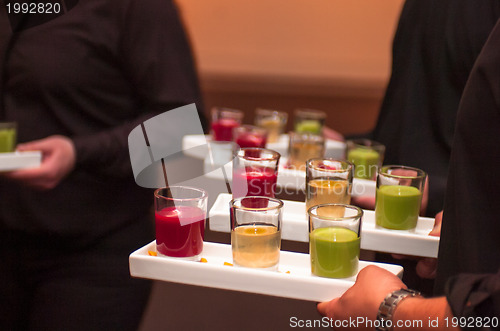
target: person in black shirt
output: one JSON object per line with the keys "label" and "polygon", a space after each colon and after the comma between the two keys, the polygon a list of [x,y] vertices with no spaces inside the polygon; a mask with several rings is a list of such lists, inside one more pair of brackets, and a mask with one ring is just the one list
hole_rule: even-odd
{"label": "person in black shirt", "polygon": [[128,254],[154,239],[153,222],[151,216],[152,190],[141,188],[134,182],[128,150],[127,139],[129,132],[145,120],[164,112],[187,104],[196,103],[203,119],[201,100],[191,50],[177,11],[172,1],[106,0],[64,0],[60,15],[26,14],[21,17],[9,13],[7,6],[0,13],[0,53],[2,94],[0,116],[1,121],[16,121],[18,126],[19,150],[42,150],[43,158],[40,168],[14,171],[2,174],[0,181],[0,289],[0,329],[91,330],[136,330],[149,295],[150,282],[130,278],[128,267]]}
{"label": "person in black shirt", "polygon": [[[498,238],[500,231],[500,206],[497,202],[500,178],[497,174],[500,163],[500,154],[498,134],[500,128],[500,20],[495,26],[477,60],[468,80],[460,103],[454,137],[445,201],[438,261],[437,278],[434,298],[413,297],[405,299],[397,305],[392,320],[395,326],[398,321],[423,321],[423,329],[436,330],[428,321],[437,319],[441,328],[452,328],[452,318],[473,318],[474,323],[454,325],[463,329],[479,327],[477,323],[489,322],[489,329],[498,329],[498,319],[500,315],[500,242]],[[361,271],[355,285],[341,297],[318,305],[319,312],[337,320],[355,319],[359,316],[373,321],[383,299],[391,292],[406,287],[397,277],[375,266]]]}

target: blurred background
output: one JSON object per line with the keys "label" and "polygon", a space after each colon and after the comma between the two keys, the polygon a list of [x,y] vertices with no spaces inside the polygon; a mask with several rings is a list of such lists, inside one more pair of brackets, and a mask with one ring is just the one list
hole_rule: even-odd
{"label": "blurred background", "polygon": [[190,37],[195,54],[207,111],[213,106],[223,106],[241,109],[246,112],[245,123],[253,123],[253,113],[256,106],[290,112],[299,107],[325,110],[328,114],[327,125],[345,134],[365,132],[373,128],[390,72],[391,44],[403,0],[344,1],[340,0],[212,0],[208,1],[192,0],[176,0]]}

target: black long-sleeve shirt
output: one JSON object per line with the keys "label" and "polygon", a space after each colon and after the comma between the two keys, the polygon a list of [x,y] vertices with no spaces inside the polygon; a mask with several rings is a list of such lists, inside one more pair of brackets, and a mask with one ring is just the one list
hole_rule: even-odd
{"label": "black long-sleeve shirt", "polygon": [[429,174],[429,196],[428,215],[432,217],[443,208],[443,204],[456,116],[460,99],[470,71],[488,36],[500,15],[500,2],[493,0],[407,0],[403,8],[393,43],[392,74],[372,138],[386,144],[385,164],[401,164],[420,168]]}
{"label": "black long-sleeve shirt", "polygon": [[5,11],[0,12],[2,63],[2,120],[18,122],[18,141],[25,142],[57,134],[68,136],[74,141],[77,157],[76,169],[53,190],[40,192],[9,182],[0,181],[0,225],[9,229],[50,235],[77,243],[85,243],[101,236],[115,228],[146,214],[152,202],[152,192],[137,186],[132,175],[127,143],[128,134],[135,127],[152,116],[183,105],[194,103],[202,109],[197,79],[189,45],[173,1],[157,0],[65,0],[67,13],[45,21],[35,14],[23,18],[13,33]]}
{"label": "black long-sleeve shirt", "polygon": [[440,243],[436,289],[438,294],[446,293],[449,302],[455,316],[462,317],[500,317],[500,205],[498,201],[500,196],[500,177],[499,173],[500,157],[500,20],[491,33],[474,66],[464,90],[457,117],[444,210]]}

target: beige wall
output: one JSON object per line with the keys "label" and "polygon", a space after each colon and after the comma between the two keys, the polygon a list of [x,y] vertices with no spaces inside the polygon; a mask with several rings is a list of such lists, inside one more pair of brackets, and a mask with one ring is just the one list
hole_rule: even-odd
{"label": "beige wall", "polygon": [[297,107],[305,107],[323,109],[329,112],[328,124],[344,133],[362,132],[371,129],[376,119],[380,102],[390,71],[390,47],[402,0],[194,0],[177,0],[194,47],[207,108],[215,105],[241,108],[247,112],[246,122],[251,122],[254,108],[259,106],[290,111]]}

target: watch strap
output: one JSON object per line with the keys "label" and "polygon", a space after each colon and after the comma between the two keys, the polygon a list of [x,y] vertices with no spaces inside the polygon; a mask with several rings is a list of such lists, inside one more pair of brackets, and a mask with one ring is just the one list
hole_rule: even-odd
{"label": "watch strap", "polygon": [[396,308],[399,303],[406,298],[411,297],[419,296],[422,294],[417,291],[409,289],[400,289],[392,292],[387,295],[380,305],[378,310],[377,317],[378,324],[375,330],[382,331],[390,331],[392,328],[392,318],[394,314]]}

